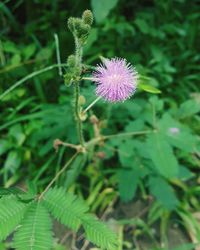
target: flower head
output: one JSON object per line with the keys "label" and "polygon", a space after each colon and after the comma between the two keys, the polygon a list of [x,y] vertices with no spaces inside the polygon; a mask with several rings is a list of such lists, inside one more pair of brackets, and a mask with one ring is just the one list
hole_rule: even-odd
{"label": "flower head", "polygon": [[176,127],[171,127],[170,129],[169,127],[169,132],[172,134],[178,134],[180,131],[180,129]]}
{"label": "flower head", "polygon": [[101,97],[110,102],[118,102],[123,101],[127,99],[132,95],[133,95],[136,89],[137,85],[137,73],[133,67],[128,63],[127,63],[125,59],[118,58],[114,58],[112,59],[105,59],[102,64],[97,67],[95,72],[93,72],[92,79],[97,85],[96,90],[96,94]]}

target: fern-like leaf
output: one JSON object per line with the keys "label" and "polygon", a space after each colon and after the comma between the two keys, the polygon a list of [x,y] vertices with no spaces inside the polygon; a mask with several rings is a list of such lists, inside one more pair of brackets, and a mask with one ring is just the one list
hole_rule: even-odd
{"label": "fern-like leaf", "polygon": [[95,216],[91,215],[87,214],[89,215],[86,215],[82,222],[83,223],[84,231],[85,229],[86,238],[96,245],[102,249],[112,250],[116,250],[117,248],[117,238],[115,234],[107,227],[107,225],[98,220]]}
{"label": "fern-like leaf", "polygon": [[20,194],[24,194],[24,193],[21,189],[14,187],[6,188],[0,187],[0,196],[11,195],[11,194],[16,195],[16,196]]}
{"label": "fern-like leaf", "polygon": [[88,210],[88,208],[82,200],[78,199],[75,195],[68,193],[66,193],[64,189],[60,188],[52,188],[45,194],[44,198],[44,202],[48,209],[56,219],[57,219],[63,224],[76,231],[78,230],[81,224],[81,220],[82,218]]}
{"label": "fern-like leaf", "polygon": [[49,214],[47,210],[43,205],[38,202],[33,202],[29,207],[27,211],[24,216],[24,218],[22,221],[21,226],[14,236],[14,248],[18,250],[50,250],[52,247],[52,225],[51,220]]}
{"label": "fern-like leaf", "polygon": [[6,196],[0,199],[0,241],[4,240],[16,227],[20,222],[22,219],[27,207],[26,205],[18,201],[15,196],[11,195],[7,196]]}

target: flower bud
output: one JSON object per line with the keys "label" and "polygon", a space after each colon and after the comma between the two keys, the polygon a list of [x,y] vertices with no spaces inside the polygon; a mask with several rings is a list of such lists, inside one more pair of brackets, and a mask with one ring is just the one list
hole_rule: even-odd
{"label": "flower bud", "polygon": [[74,32],[74,19],[75,18],[71,17],[68,19],[68,27],[71,32]]}
{"label": "flower bud", "polygon": [[86,100],[84,96],[82,95],[79,96],[79,102],[78,100],[79,104],[80,106],[81,104],[81,106],[85,104],[86,102]]}
{"label": "flower bud", "polygon": [[67,87],[68,87],[72,84],[73,80],[73,74],[71,72],[67,72],[64,76],[64,82]]}
{"label": "flower bud", "polygon": [[79,31],[77,35],[81,43],[84,44],[86,41],[88,37],[89,33],[89,32],[91,28],[90,26],[86,24],[82,24]]}
{"label": "flower bud", "polygon": [[67,61],[67,65],[71,68],[75,66],[76,62],[75,55],[71,54],[73,55],[68,56]]}
{"label": "flower bud", "polygon": [[87,118],[87,114],[82,111],[79,113],[79,117],[81,121],[85,121]]}
{"label": "flower bud", "polygon": [[76,32],[79,32],[81,28],[81,26],[83,23],[83,21],[79,18],[74,18],[74,28]]}
{"label": "flower bud", "polygon": [[89,10],[85,10],[83,13],[82,18],[84,23],[90,25],[91,26],[93,22],[93,15],[91,11]]}

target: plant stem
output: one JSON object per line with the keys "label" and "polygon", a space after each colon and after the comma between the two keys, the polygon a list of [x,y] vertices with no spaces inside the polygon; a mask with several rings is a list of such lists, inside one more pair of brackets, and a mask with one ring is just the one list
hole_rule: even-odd
{"label": "plant stem", "polygon": [[[84,139],[83,135],[82,122],[80,118],[79,96],[80,94],[79,80],[76,80],[74,86],[74,101],[75,105],[74,106],[75,120],[77,124],[77,133],[81,146],[84,146]],[[76,48],[75,52],[76,64],[77,69],[79,69],[81,75],[82,65],[82,47],[76,36],[74,36],[75,40],[75,44]]]}
{"label": "plant stem", "polygon": [[95,138],[91,140],[86,143],[85,142],[85,147],[87,148],[98,143],[100,141],[108,140],[116,137],[123,137],[130,136],[141,135],[155,133],[158,131],[156,130],[146,130],[142,131],[128,132],[123,133],[108,135],[102,135],[99,137]]}
{"label": "plant stem", "polygon": [[99,97],[97,97],[86,109],[82,112],[85,113],[95,104],[95,103],[101,99],[100,95]]}
{"label": "plant stem", "polygon": [[67,168],[73,161],[76,157],[78,154],[78,152],[76,152],[63,167],[55,176],[48,185],[45,189],[40,195],[38,198],[38,200],[41,200],[42,199],[44,195],[54,183],[59,177]]}
{"label": "plant stem", "polygon": [[80,144],[82,145],[80,146],[84,146],[84,139],[83,135],[82,122],[79,115],[79,102],[78,104],[79,99],[79,95],[80,91],[79,86],[79,82],[75,82],[74,88],[74,92],[75,108],[74,106],[75,112],[75,118],[77,125],[76,123],[77,127],[77,132]]}
{"label": "plant stem", "polygon": [[157,131],[155,130],[146,130],[142,131],[128,132],[116,134],[103,136],[103,139],[108,139],[116,137],[132,136],[137,135],[141,135],[145,134],[154,133]]}

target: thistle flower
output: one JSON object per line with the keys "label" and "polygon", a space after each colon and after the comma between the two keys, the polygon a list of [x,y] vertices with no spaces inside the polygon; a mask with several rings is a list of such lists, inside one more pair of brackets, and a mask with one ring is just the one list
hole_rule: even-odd
{"label": "thistle flower", "polygon": [[110,102],[118,102],[123,101],[127,99],[132,95],[133,95],[136,89],[137,85],[137,73],[133,67],[124,59],[120,58],[114,58],[112,59],[105,59],[102,64],[97,67],[95,72],[93,72],[92,76],[92,80],[97,83],[96,90],[96,95],[101,97],[106,100]]}

